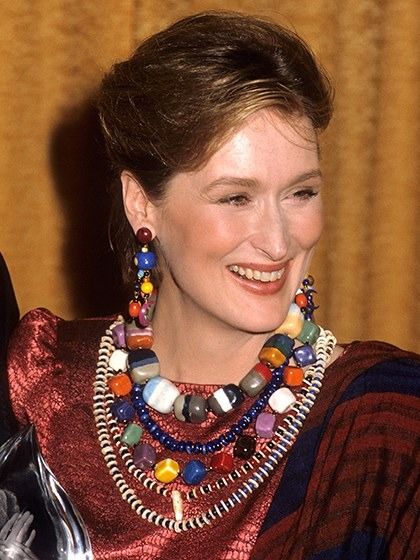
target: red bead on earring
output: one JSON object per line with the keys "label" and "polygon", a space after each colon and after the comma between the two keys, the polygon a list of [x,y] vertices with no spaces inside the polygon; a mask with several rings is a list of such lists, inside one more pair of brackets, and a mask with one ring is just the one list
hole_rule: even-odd
{"label": "red bead on earring", "polygon": [[140,227],[136,233],[136,235],[137,241],[141,244],[146,244],[151,242],[152,240],[152,233],[150,229],[146,227]]}

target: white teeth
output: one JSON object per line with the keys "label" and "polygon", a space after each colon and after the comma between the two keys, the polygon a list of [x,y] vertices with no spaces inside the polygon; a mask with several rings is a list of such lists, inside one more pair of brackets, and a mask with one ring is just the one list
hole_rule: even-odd
{"label": "white teeth", "polygon": [[229,267],[230,271],[234,272],[243,277],[245,277],[250,280],[255,280],[267,283],[268,282],[272,282],[280,279],[283,275],[284,269],[279,270],[271,272],[267,272],[248,268],[244,268],[237,265],[233,265]]}

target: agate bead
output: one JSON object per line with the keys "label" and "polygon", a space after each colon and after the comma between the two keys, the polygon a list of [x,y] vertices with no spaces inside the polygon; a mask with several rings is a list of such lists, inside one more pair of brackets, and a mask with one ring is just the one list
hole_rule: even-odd
{"label": "agate bead", "polygon": [[229,384],[215,391],[208,399],[209,406],[216,416],[220,416],[240,406],[244,400],[243,392],[239,388],[239,387],[233,384]]}
{"label": "agate bead", "polygon": [[233,470],[234,464],[233,456],[231,454],[224,452],[219,452],[212,456],[210,463],[211,469],[219,473],[229,474]]}
{"label": "agate bead", "polygon": [[267,383],[271,381],[272,376],[272,372],[266,364],[260,362],[253,367],[244,377],[239,384],[239,386],[248,396],[253,397],[260,393]]}
{"label": "agate bead", "polygon": [[313,322],[309,320],[304,320],[301,332],[299,334],[297,337],[298,340],[305,344],[314,344],[318,338],[320,333],[320,327]]}
{"label": "agate bead", "polygon": [[255,451],[256,447],[256,441],[254,437],[247,435],[242,435],[238,437],[235,443],[233,451],[234,456],[243,459],[247,459],[251,458]]}
{"label": "agate bead", "polygon": [[125,335],[125,327],[124,323],[120,323],[116,325],[111,329],[113,341],[116,348],[124,348],[126,344]]}
{"label": "agate bead", "polygon": [[176,399],[180,394],[178,388],[169,380],[160,376],[156,376],[148,381],[144,387],[143,396],[144,401],[152,408],[159,412],[166,414],[170,412],[173,408],[174,403]]}
{"label": "agate bead", "polygon": [[296,294],[295,298],[295,302],[298,306],[301,309],[306,307],[308,303],[308,300],[306,296],[303,292],[299,292],[301,293]]}
{"label": "agate bead", "polygon": [[258,356],[261,362],[262,362],[273,368],[277,368],[285,362],[286,357],[281,351],[276,348],[272,347],[266,347],[264,346],[261,350]]}
{"label": "agate bead", "polygon": [[316,356],[315,352],[311,346],[307,344],[301,346],[294,349],[293,355],[297,365],[301,367],[305,367],[312,364],[316,362]]}
{"label": "agate bead", "polygon": [[158,462],[155,466],[154,472],[156,479],[163,483],[167,483],[171,482],[176,479],[180,471],[180,468],[178,463],[172,459],[168,458],[162,460]]}
{"label": "agate bead", "polygon": [[159,375],[160,371],[160,366],[156,353],[149,349],[138,349],[131,351],[128,355],[128,368],[133,382],[141,384],[145,383],[149,379]]}
{"label": "agate bead", "polygon": [[268,413],[263,412],[258,415],[256,420],[255,427],[256,432],[259,437],[264,438],[272,438],[274,429],[275,421],[275,415]]}
{"label": "agate bead", "polygon": [[128,375],[124,373],[120,373],[115,375],[108,380],[108,385],[113,394],[119,397],[127,395],[130,393],[132,387],[132,383]]}
{"label": "agate bead", "polygon": [[144,471],[150,470],[154,466],[156,462],[156,452],[154,448],[150,445],[146,443],[141,443],[134,448],[133,455],[133,462],[136,467]]}
{"label": "agate bead", "polygon": [[192,460],[187,462],[183,470],[182,475],[185,482],[190,485],[196,485],[201,483],[204,479],[207,473],[207,469],[203,462],[196,460]]}
{"label": "agate bead", "polygon": [[291,303],[288,313],[283,323],[277,328],[275,332],[281,334],[285,334],[294,339],[301,332],[304,319],[301,311],[299,307],[296,303]]}
{"label": "agate bead", "polygon": [[135,318],[139,316],[139,313],[141,308],[141,304],[137,301],[132,300],[132,301],[129,302],[128,311],[130,317]]}
{"label": "agate bead", "polygon": [[150,327],[142,328],[138,327],[135,322],[131,322],[126,325],[126,339],[127,347],[131,350],[138,348],[150,348],[153,344],[153,332]]}
{"label": "agate bead", "polygon": [[133,419],[135,415],[135,410],[131,403],[127,401],[119,399],[116,399],[110,408],[112,414],[120,421],[125,422],[129,421]]}
{"label": "agate bead", "polygon": [[288,358],[292,355],[294,344],[294,340],[288,336],[284,334],[274,334],[268,339],[264,345],[264,347],[275,348],[281,352],[285,356]]}
{"label": "agate bead", "polygon": [[295,395],[287,387],[283,387],[276,390],[270,397],[268,403],[271,408],[276,412],[280,413],[284,413],[288,411],[293,405],[296,401]]}
{"label": "agate bead", "polygon": [[121,437],[121,442],[129,446],[133,446],[139,443],[143,432],[142,428],[137,424],[131,423],[126,426]]}
{"label": "agate bead", "polygon": [[304,377],[304,371],[300,367],[288,366],[284,368],[283,376],[283,380],[284,384],[292,387],[296,387],[301,385],[303,381]]}
{"label": "agate bead", "polygon": [[174,413],[177,419],[181,421],[199,424],[205,421],[207,417],[207,401],[199,395],[180,394],[176,399],[174,403]]}
{"label": "agate bead", "polygon": [[127,369],[127,365],[128,353],[124,350],[118,349],[113,351],[109,359],[109,365],[114,371],[119,372],[125,372]]}

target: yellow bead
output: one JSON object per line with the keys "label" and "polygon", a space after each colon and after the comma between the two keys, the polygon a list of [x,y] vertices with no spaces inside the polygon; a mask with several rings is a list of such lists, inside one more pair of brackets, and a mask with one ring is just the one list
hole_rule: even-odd
{"label": "yellow bead", "polygon": [[167,483],[171,482],[176,479],[180,471],[179,464],[175,461],[169,458],[162,460],[155,465],[154,473],[157,480],[163,483]]}
{"label": "yellow bead", "polygon": [[140,287],[141,291],[145,294],[150,294],[153,292],[154,288],[153,284],[149,281],[146,281],[142,283]]}
{"label": "yellow bead", "polygon": [[269,366],[274,368],[278,367],[285,362],[286,358],[282,352],[276,348],[272,347],[263,347],[260,352],[258,356],[261,362],[265,363]]}
{"label": "yellow bead", "polygon": [[290,307],[287,315],[283,323],[276,329],[275,334],[286,334],[291,338],[295,338],[301,333],[303,325],[304,318],[300,309],[296,303],[292,303]]}

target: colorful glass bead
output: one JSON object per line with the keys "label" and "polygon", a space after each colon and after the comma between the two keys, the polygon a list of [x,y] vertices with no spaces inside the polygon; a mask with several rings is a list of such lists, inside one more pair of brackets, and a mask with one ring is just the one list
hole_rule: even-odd
{"label": "colorful glass bead", "polygon": [[168,458],[160,461],[155,465],[154,472],[156,479],[163,483],[167,483],[171,482],[176,479],[180,471],[180,468],[178,463],[172,459]]}
{"label": "colorful glass bead", "polygon": [[109,359],[109,365],[113,371],[118,372],[123,372],[127,371],[127,365],[128,353],[124,350],[118,349],[113,351]]}
{"label": "colorful glass bead", "polygon": [[314,344],[318,338],[320,333],[320,327],[313,322],[309,320],[304,320],[302,330],[297,337],[298,340],[305,344]]}
{"label": "colorful glass bead", "polygon": [[277,328],[275,332],[281,334],[285,334],[294,339],[301,332],[303,324],[304,318],[301,311],[299,307],[296,303],[292,303],[289,308],[288,314],[282,324]]}
{"label": "colorful glass bead", "polygon": [[292,387],[296,387],[301,386],[304,378],[304,371],[300,367],[286,366],[283,372],[283,380],[284,384]]}
{"label": "colorful glass bead", "polygon": [[242,435],[238,437],[235,443],[233,451],[234,456],[243,459],[247,459],[251,458],[255,451],[256,447],[256,442],[255,438],[249,435]]}
{"label": "colorful glass bead", "polygon": [[111,412],[119,421],[123,422],[127,422],[133,419],[135,415],[135,410],[132,404],[125,400],[120,399],[116,399],[112,404],[110,408]]}
{"label": "colorful glass bead", "polygon": [[159,375],[160,371],[160,366],[156,353],[149,349],[137,349],[131,351],[128,355],[128,368],[130,372],[131,378],[135,383],[143,384],[149,379]]}
{"label": "colorful glass bead", "polygon": [[152,408],[161,413],[166,414],[172,411],[175,400],[179,395],[180,393],[177,387],[169,380],[160,376],[156,376],[148,381],[144,387],[143,392],[143,399]]}
{"label": "colorful glass bead", "polygon": [[274,334],[268,339],[264,345],[264,347],[275,348],[279,350],[282,354],[288,358],[292,355],[294,344],[294,340],[288,336],[283,334]]}
{"label": "colorful glass bead", "polygon": [[240,382],[239,386],[248,396],[253,397],[262,391],[262,390],[272,378],[272,373],[266,364],[259,362],[248,372]]}
{"label": "colorful glass bead", "polygon": [[219,473],[229,474],[233,470],[234,466],[234,462],[233,457],[231,454],[224,452],[220,452],[213,455],[211,459],[210,465],[211,469]]}
{"label": "colorful glass bead", "polygon": [[141,308],[141,304],[137,301],[132,300],[132,301],[129,302],[128,311],[130,317],[134,318],[138,317]]}
{"label": "colorful glass bead", "polygon": [[174,403],[174,413],[177,419],[181,421],[199,424],[205,421],[207,417],[207,401],[199,395],[180,394],[176,399]]}
{"label": "colorful glass bead", "polygon": [[133,462],[136,467],[144,471],[150,470],[155,465],[156,461],[156,452],[154,448],[150,445],[146,443],[141,443],[135,447],[133,453]]}
{"label": "colorful glass bead", "polygon": [[141,283],[140,287],[141,291],[145,294],[150,294],[153,292],[154,288],[154,286],[152,282],[148,281],[145,281]]}
{"label": "colorful glass bead", "polygon": [[121,437],[121,442],[129,446],[133,446],[139,443],[139,442],[143,433],[142,427],[137,424],[131,423],[126,426]]}
{"label": "colorful glass bead", "polygon": [[124,348],[126,344],[125,335],[125,327],[124,323],[119,323],[116,325],[111,329],[113,341],[116,348]]}
{"label": "colorful glass bead", "polygon": [[272,368],[276,368],[283,364],[286,360],[286,356],[282,352],[276,348],[270,347],[266,347],[264,346],[261,350],[258,356],[261,362],[265,363]]}
{"label": "colorful glass bead", "polygon": [[294,349],[293,355],[297,365],[301,367],[305,367],[312,364],[316,362],[316,356],[315,352],[311,346],[307,344],[301,346]]}
{"label": "colorful glass bead", "polygon": [[138,319],[141,326],[145,327],[149,326],[152,319],[156,303],[156,297],[153,293],[143,304],[140,309]]}
{"label": "colorful glass bead", "polygon": [[306,307],[308,303],[308,300],[306,296],[303,292],[300,292],[296,294],[295,298],[295,302],[298,306],[301,309]]}
{"label": "colorful glass bead", "polygon": [[134,260],[135,264],[139,269],[144,270],[149,270],[155,267],[156,263],[156,257],[154,252],[146,250],[147,251],[141,251],[136,253]]}
{"label": "colorful glass bead", "polygon": [[182,475],[184,480],[186,484],[192,485],[196,485],[201,483],[207,475],[207,469],[204,463],[198,460],[192,460],[187,462],[183,470]]}
{"label": "colorful glass bead", "polygon": [[263,412],[258,415],[256,420],[255,427],[256,432],[259,437],[264,438],[272,438],[273,436],[275,421],[275,415],[268,413]]}
{"label": "colorful glass bead", "polygon": [[287,387],[282,387],[276,390],[270,397],[268,403],[271,408],[276,412],[280,413],[284,413],[288,411],[293,405],[296,401],[296,397]]}
{"label": "colorful glass bead", "polygon": [[126,324],[126,339],[127,347],[131,350],[138,348],[150,348],[153,344],[153,332],[151,327],[142,328],[138,327],[134,321]]}
{"label": "colorful glass bead", "polygon": [[208,404],[211,409],[216,415],[220,416],[240,406],[244,400],[244,396],[239,387],[233,384],[229,384],[215,391],[208,399]]}
{"label": "colorful glass bead", "polygon": [[131,380],[128,375],[124,373],[120,373],[115,375],[108,380],[108,385],[113,394],[119,397],[124,396],[129,394],[132,388],[132,384]]}
{"label": "colorful glass bead", "polygon": [[136,235],[137,241],[141,244],[146,244],[151,242],[152,238],[152,233],[150,229],[146,227],[140,227],[136,233]]}

